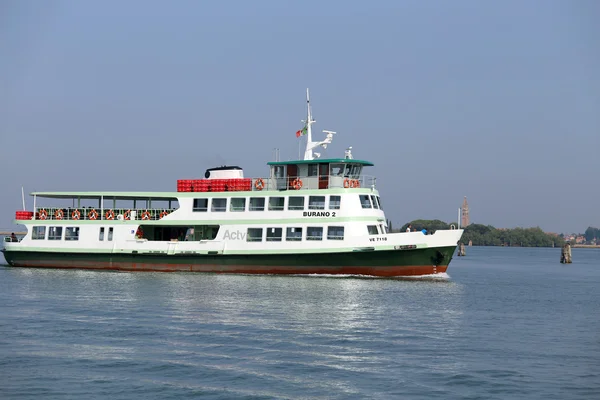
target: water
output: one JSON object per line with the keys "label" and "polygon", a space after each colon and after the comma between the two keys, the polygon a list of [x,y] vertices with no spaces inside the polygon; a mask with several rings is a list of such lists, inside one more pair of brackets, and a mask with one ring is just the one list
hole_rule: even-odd
{"label": "water", "polygon": [[470,399],[600,399],[600,250],[573,249],[574,265],[560,265],[560,249],[467,248],[467,257],[455,257],[446,279],[415,280],[323,277],[231,276],[189,274],[131,273],[0,268],[0,399],[106,399],[239,399],[437,399],[465,398]]}

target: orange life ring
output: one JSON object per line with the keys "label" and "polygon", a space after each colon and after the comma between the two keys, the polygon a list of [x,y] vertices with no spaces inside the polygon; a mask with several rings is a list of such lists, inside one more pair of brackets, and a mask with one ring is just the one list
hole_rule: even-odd
{"label": "orange life ring", "polygon": [[80,211],[76,209],[72,212],[71,217],[72,220],[79,220],[81,215]]}
{"label": "orange life ring", "polygon": [[296,190],[298,190],[302,188],[303,184],[302,180],[298,178],[296,178],[292,183],[292,187]]}
{"label": "orange life ring", "polygon": [[107,210],[105,214],[105,219],[108,220],[114,220],[115,215],[113,210]]}
{"label": "orange life ring", "polygon": [[38,218],[41,220],[46,220],[48,215],[47,211],[44,209],[42,209],[38,214]]}
{"label": "orange life ring", "polygon": [[160,220],[161,219],[167,216],[168,214],[169,216],[169,212],[165,210],[166,211],[161,212],[160,216]]}
{"label": "orange life ring", "polygon": [[54,214],[55,219],[58,220],[62,220],[64,215],[63,210],[61,209],[57,209]]}
{"label": "orange life ring", "polygon": [[351,184],[350,180],[347,178],[345,179],[344,180],[344,188],[349,188]]}
{"label": "orange life ring", "polygon": [[131,210],[128,210],[124,213],[123,218],[125,220],[130,220],[130,218]]}
{"label": "orange life ring", "polygon": [[359,188],[360,188],[360,181],[358,180],[354,180],[354,186],[352,187]]}
{"label": "orange life ring", "polygon": [[258,190],[262,190],[264,187],[264,180],[262,178],[258,178],[255,182],[255,188]]}
{"label": "orange life ring", "polygon": [[149,220],[151,219],[151,215],[149,211],[148,212],[147,210],[142,213],[142,218],[140,219],[145,220]]}
{"label": "orange life ring", "polygon": [[91,220],[96,220],[98,217],[98,212],[94,209],[88,213],[88,219]]}

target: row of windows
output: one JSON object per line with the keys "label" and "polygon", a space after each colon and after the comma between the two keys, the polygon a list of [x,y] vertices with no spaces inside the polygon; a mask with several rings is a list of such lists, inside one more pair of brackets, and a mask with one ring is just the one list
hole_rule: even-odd
{"label": "row of windows", "polygon": [[[283,228],[279,227],[271,227],[266,229],[260,228],[248,228],[246,239],[249,242],[258,242],[263,241],[263,230],[266,231],[265,241],[283,241]],[[303,238],[303,227],[287,227],[286,230],[285,241],[301,241]],[[327,229],[327,240],[344,240],[344,226],[329,226]],[[323,240],[324,227],[307,227],[305,240]]]}
{"label": "row of windows", "polygon": [[[79,241],[79,227],[65,227],[64,232],[64,240],[71,241]],[[47,240],[63,240],[63,227],[57,227],[49,226],[48,231]],[[46,226],[34,226],[32,232],[32,240],[46,240]],[[101,226],[99,233],[99,240],[103,242],[105,235],[105,228]],[[107,241],[113,241],[113,227],[108,228]]]}
{"label": "row of windows", "polygon": [[[247,198],[213,198],[210,204],[210,212],[226,212],[229,199],[229,211],[236,212],[242,212],[246,211]],[[371,195],[360,195],[360,201],[363,208],[368,208],[381,209],[381,205],[379,196]],[[286,197],[274,196],[268,198],[268,211],[284,211],[286,204]],[[295,196],[288,196],[287,210],[294,211],[301,211],[305,209],[305,197]],[[326,203],[326,196],[308,196],[308,210],[324,210]],[[267,203],[267,198],[261,197],[250,197],[248,211],[264,211]],[[209,198],[195,198],[193,201],[193,212],[207,212],[209,209]],[[332,194],[329,198],[329,210],[339,210],[341,205],[341,196]]]}

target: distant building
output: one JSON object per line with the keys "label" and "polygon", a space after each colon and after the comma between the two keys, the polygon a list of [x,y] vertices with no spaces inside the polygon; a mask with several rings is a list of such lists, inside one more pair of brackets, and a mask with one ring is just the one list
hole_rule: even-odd
{"label": "distant building", "polygon": [[469,208],[466,196],[465,196],[462,204],[461,211],[461,227],[466,227],[470,224],[469,213]]}

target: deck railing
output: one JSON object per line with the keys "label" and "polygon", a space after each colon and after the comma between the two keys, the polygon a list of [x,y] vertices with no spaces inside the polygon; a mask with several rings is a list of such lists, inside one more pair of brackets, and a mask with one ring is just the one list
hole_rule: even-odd
{"label": "deck railing", "polygon": [[160,220],[177,209],[106,209],[94,208],[96,207],[65,208],[47,207],[49,208],[38,207],[34,215],[35,220],[69,220],[73,221],[82,220]]}
{"label": "deck railing", "polygon": [[374,188],[376,184],[376,177],[367,175],[362,175],[358,177],[349,177],[329,175],[324,176],[296,177],[268,178],[252,178],[252,191],[277,190],[309,190],[339,188]]}

